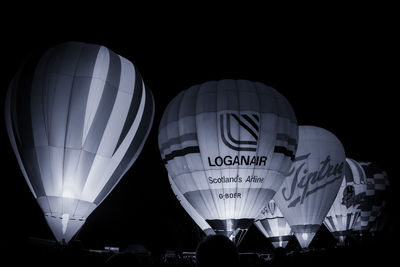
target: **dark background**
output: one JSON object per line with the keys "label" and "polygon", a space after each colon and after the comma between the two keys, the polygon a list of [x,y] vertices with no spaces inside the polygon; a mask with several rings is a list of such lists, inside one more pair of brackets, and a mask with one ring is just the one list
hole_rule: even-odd
{"label": "dark background", "polygon": [[[390,15],[370,13],[363,16],[354,11],[348,15],[334,14],[327,17],[323,14],[316,18],[301,16],[288,22],[284,16],[271,21],[264,17],[250,25],[244,24],[240,17],[232,22],[206,23],[207,15],[193,25],[184,19],[172,24],[163,19],[151,26],[152,17],[140,22],[125,20],[121,29],[120,24],[96,24],[97,22],[58,24],[54,19],[39,23],[29,20],[24,21],[23,26],[11,28],[12,20],[2,22],[1,102],[3,106],[7,87],[18,67],[28,55],[66,41],[79,41],[103,45],[133,62],[141,73],[146,84],[155,95],[156,111],[153,126],[142,152],[132,167],[108,197],[90,216],[76,238],[82,241],[85,247],[100,248],[105,245],[124,246],[138,241],[153,251],[172,249],[193,251],[201,237],[200,231],[176,200],[168,184],[167,173],[160,158],[157,142],[158,125],[166,105],[181,91],[205,81],[224,79],[245,79],[262,82],[275,88],[287,98],[293,107],[300,125],[315,125],[333,132],[343,143],[347,156],[360,161],[372,161],[387,171],[391,177],[392,191],[388,193],[387,211],[389,220],[385,230],[384,241],[397,243],[397,210],[395,193],[398,186],[396,165],[398,146],[398,107],[397,94],[398,84],[393,80],[398,71],[398,62],[395,58],[395,36],[399,34],[394,28],[394,21]],[[53,239],[40,209],[26,184],[9,143],[2,113],[1,117],[2,163],[0,207],[2,229],[0,237],[2,246],[16,247],[30,237]],[[270,245],[253,226],[239,248],[243,251],[271,249]],[[332,239],[324,229],[320,235],[321,246],[333,243]]]}

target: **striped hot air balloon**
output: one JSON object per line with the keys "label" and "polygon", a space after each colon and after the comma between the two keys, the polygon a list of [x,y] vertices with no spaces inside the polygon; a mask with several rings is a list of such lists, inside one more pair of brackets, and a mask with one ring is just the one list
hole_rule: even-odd
{"label": "striped hot air balloon", "polygon": [[346,158],[345,173],[341,186],[334,202],[324,221],[325,225],[338,241],[340,245],[344,245],[346,237],[354,226],[360,215],[361,210],[360,205],[364,199],[367,186],[367,181],[363,170],[360,164],[352,159]]}
{"label": "striped hot air balloon", "polygon": [[10,84],[5,108],[6,124],[11,144],[23,174],[34,196],[39,204],[52,231],[58,241],[67,243],[82,226],[89,215],[106,197],[134,162],[139,154],[150,130],[154,114],[154,101],[151,93],[145,86],[139,73],[131,62],[103,46],[73,42],[58,45],[50,49],[37,58],[30,58],[20,69]]}
{"label": "striped hot air balloon", "polygon": [[192,206],[185,198],[176,186],[173,180],[169,176],[169,181],[172,189],[176,197],[184,209],[194,221],[206,235],[214,235],[215,233],[210,226],[198,213]]}
{"label": "striped hot air balloon", "polygon": [[312,126],[299,126],[299,144],[293,166],[288,176],[274,197],[274,199],[285,218],[286,218],[302,248],[307,248],[319,229],[334,201],[339,189],[344,175],[345,157],[344,149],[341,143],[335,135],[324,129]]}
{"label": "striped hot air balloon", "polygon": [[224,234],[238,242],[251,224],[275,193],[283,181],[292,163],[297,146],[297,123],[293,110],[285,98],[275,90],[260,83],[243,80],[223,80],[196,85],[181,93],[172,100],[164,112],[159,128],[159,146],[162,159],[175,185],[193,207],[215,232]]}
{"label": "striped hot air balloon", "polygon": [[270,240],[275,248],[280,247],[285,248],[293,234],[292,230],[291,230],[290,226],[277,206],[273,198],[264,209],[259,217],[254,222],[255,226],[262,232],[264,236]]}

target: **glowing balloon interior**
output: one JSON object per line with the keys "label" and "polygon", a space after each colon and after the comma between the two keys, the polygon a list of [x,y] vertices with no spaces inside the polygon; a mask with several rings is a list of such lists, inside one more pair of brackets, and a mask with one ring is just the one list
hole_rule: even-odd
{"label": "glowing balloon interior", "polygon": [[73,42],[58,45],[48,50],[39,58],[31,58],[23,65],[10,84],[5,109],[7,131],[21,170],[34,196],[38,202],[52,231],[58,241],[67,243],[82,226],[86,219],[110,192],[133,163],[139,154],[150,130],[154,114],[154,106],[152,94],[145,86],[139,73],[131,62],[102,46]]}
{"label": "glowing balloon interior", "polygon": [[298,241],[303,248],[308,247],[326,216],[334,201],[339,189],[344,175],[345,155],[344,149],[340,141],[331,133],[321,128],[312,126],[299,126],[299,144],[293,166],[284,182],[274,198],[275,201],[282,213],[287,220]]}
{"label": "glowing balloon interior", "polygon": [[286,247],[286,246],[293,234],[289,224],[277,206],[273,198],[264,209],[254,223],[257,228],[264,234],[264,236],[270,240],[275,248],[280,247]]}
{"label": "glowing balloon interior", "polygon": [[217,233],[222,233],[233,239],[240,240],[237,236],[248,228],[278,189],[291,165],[297,146],[298,131],[295,115],[288,101],[275,90],[260,83],[241,80],[223,80],[194,86],[182,92],[172,100],[164,112],[159,128],[159,145],[161,156],[169,174],[179,190],[193,207]]}

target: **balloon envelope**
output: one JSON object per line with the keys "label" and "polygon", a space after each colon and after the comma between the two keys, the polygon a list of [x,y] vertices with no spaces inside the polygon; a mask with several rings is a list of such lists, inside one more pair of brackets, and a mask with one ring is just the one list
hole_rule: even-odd
{"label": "balloon envelope", "polygon": [[257,228],[264,234],[264,236],[270,240],[275,248],[280,247],[285,248],[293,234],[289,224],[277,206],[273,198],[264,209],[254,223]]}
{"label": "balloon envelope", "polygon": [[365,195],[360,204],[361,213],[360,217],[354,226],[352,230],[359,231],[367,231],[371,230],[375,223],[378,217],[380,216],[385,205],[385,194],[388,187],[390,183],[386,172],[382,170],[376,165],[370,162],[359,162],[359,166],[360,165],[366,178],[367,184],[366,188]]}
{"label": "balloon envelope", "polygon": [[304,248],[308,247],[313,238],[326,216],[339,190],[344,174],[345,154],[344,149],[340,141],[330,132],[321,128],[312,126],[299,126],[299,143],[293,166],[288,176],[274,197],[279,208],[289,223],[301,246]]}
{"label": "balloon envelope", "polygon": [[352,159],[346,158],[345,173],[341,186],[334,202],[324,221],[325,225],[328,229],[338,240],[341,245],[343,245],[345,238],[353,227],[360,215],[361,210],[360,205],[365,196],[365,192],[367,187],[367,183],[365,175],[360,164]]}
{"label": "balloon envelope", "polygon": [[10,84],[5,109],[7,131],[21,170],[33,194],[44,213],[46,220],[58,241],[67,243],[82,226],[89,215],[106,197],[133,163],[140,152],[150,129],[154,114],[154,107],[152,94],[144,85],[140,75],[131,62],[102,46],[82,43],[70,42],[53,47],[37,58],[31,58],[23,65]]}
{"label": "balloon envelope", "polygon": [[169,174],[179,190],[193,207],[217,233],[222,233],[233,239],[242,230],[246,230],[278,189],[291,165],[297,145],[297,122],[293,111],[286,99],[275,90],[260,83],[243,80],[224,80],[195,86],[181,93],[172,100],[164,112],[159,128],[159,145],[161,156]]}

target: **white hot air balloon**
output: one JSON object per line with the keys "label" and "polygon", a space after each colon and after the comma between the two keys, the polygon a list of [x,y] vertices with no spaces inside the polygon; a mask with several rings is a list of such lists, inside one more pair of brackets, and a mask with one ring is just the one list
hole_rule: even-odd
{"label": "white hot air balloon", "polygon": [[302,248],[307,248],[320,227],[333,203],[340,187],[344,175],[345,157],[344,149],[337,137],[328,131],[318,127],[310,126],[299,126],[299,143],[294,163],[289,175],[280,188],[274,198],[279,208],[289,223],[294,233]]}
{"label": "white hot air balloon", "polygon": [[332,206],[325,219],[324,224],[328,229],[337,239],[340,245],[344,245],[346,236],[348,235],[358,219],[361,211],[360,205],[364,197],[367,186],[366,178],[364,172],[358,162],[348,158],[346,158],[345,173],[340,189]]}
{"label": "white hot air balloon", "polygon": [[285,248],[293,234],[289,224],[277,206],[273,198],[264,209],[258,218],[254,222],[255,226],[262,232],[264,236],[270,240],[275,248],[280,247]]}
{"label": "white hot air balloon", "polygon": [[198,213],[185,198],[176,186],[173,180],[169,176],[169,181],[172,189],[176,197],[184,209],[200,228],[206,235],[214,235],[215,233],[210,226]]}
{"label": "white hot air balloon", "polygon": [[53,47],[36,59],[32,58],[23,65],[10,84],[5,107],[6,126],[12,146],[23,174],[35,198],[39,204],[52,231],[59,243],[67,243],[82,226],[89,215],[106,197],[134,162],[139,154],[150,130],[154,114],[154,103],[152,94],[145,86],[139,73],[131,62],[102,46],[73,42],[69,42]]}
{"label": "white hot air balloon", "polygon": [[281,185],[292,164],[297,144],[298,131],[295,115],[290,105],[284,97],[275,90],[260,83],[243,80],[222,80],[196,85],[181,93],[172,100],[164,112],[159,128],[159,146],[162,159],[175,185],[202,218],[218,233],[224,234],[236,242],[240,242],[241,237]]}

